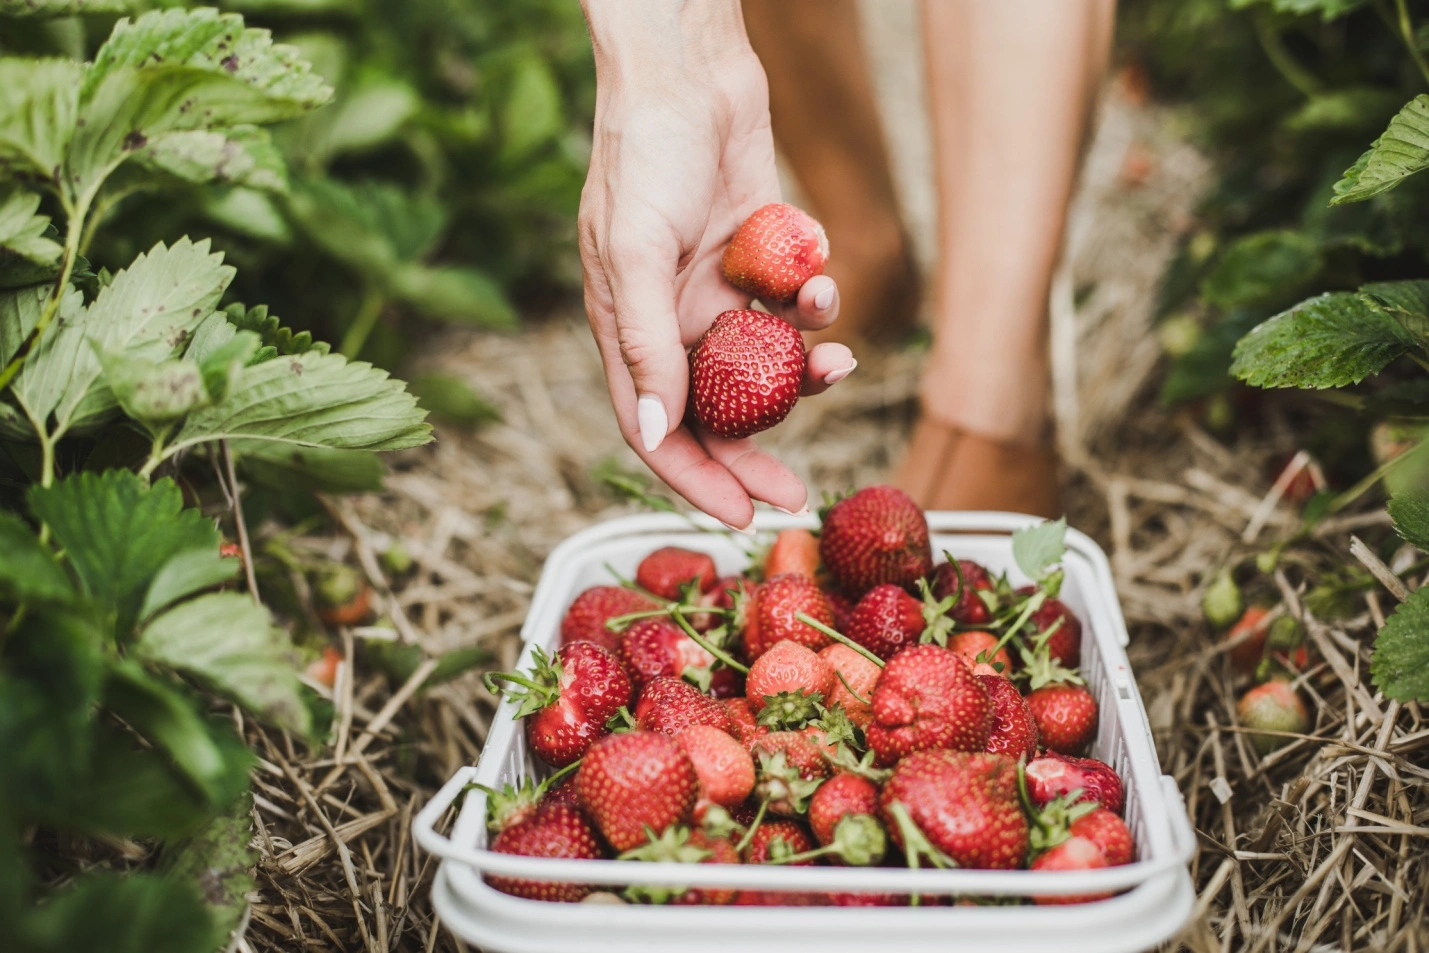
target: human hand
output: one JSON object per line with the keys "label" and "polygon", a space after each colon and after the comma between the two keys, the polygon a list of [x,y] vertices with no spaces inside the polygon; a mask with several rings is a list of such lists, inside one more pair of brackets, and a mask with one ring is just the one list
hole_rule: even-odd
{"label": "human hand", "polygon": [[[807,489],[789,468],[748,440],[727,440],[684,423],[689,373],[687,351],[722,311],[749,306],[749,298],[723,281],[720,256],[738,225],[759,206],[780,200],[763,69],[746,41],[737,0],[693,0],[679,8],[661,0],[585,0],[597,59],[597,106],[591,164],[581,203],[580,236],[587,313],[601,354],[615,412],[625,440],[657,475],[695,506],[737,530],[750,526],[755,499],[794,513],[807,505]],[[838,291],[831,278],[811,278],[780,314],[803,331],[824,328],[838,316]],[[849,374],[857,363],[844,345],[822,344],[810,350],[803,394],[820,392]]]}

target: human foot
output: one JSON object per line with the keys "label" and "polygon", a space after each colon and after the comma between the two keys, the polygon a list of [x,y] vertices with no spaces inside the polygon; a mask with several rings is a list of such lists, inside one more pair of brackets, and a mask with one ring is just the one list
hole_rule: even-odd
{"label": "human foot", "polygon": [[918,423],[894,483],[929,510],[990,510],[1014,512],[1051,518],[1061,514],[1054,451],[1045,444],[1027,446],[994,440],[925,416]]}

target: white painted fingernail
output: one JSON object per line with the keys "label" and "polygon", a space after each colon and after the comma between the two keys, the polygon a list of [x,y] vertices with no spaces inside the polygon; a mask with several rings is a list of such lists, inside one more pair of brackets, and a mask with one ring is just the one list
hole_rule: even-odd
{"label": "white painted fingernail", "polygon": [[666,411],[660,398],[654,395],[642,395],[637,402],[637,418],[642,444],[646,452],[652,452],[660,446],[666,436],[668,427],[668,419]]}
{"label": "white painted fingernail", "polygon": [[814,306],[821,311],[829,309],[832,305],[834,301],[835,291],[835,286],[831,284],[823,290],[817,293],[814,298]]}
{"label": "white painted fingernail", "polygon": [[846,378],[856,369],[859,363],[855,360],[849,367],[830,372],[824,379],[824,383],[832,385]]}
{"label": "white painted fingernail", "polygon": [[737,527],[721,521],[724,526],[731,531],[748,536],[755,536],[755,531],[751,522],[743,528]]}
{"label": "white painted fingernail", "polygon": [[803,517],[809,515],[811,511],[808,505],[806,503],[800,510],[795,511],[776,506],[774,508],[788,515],[796,517]]}

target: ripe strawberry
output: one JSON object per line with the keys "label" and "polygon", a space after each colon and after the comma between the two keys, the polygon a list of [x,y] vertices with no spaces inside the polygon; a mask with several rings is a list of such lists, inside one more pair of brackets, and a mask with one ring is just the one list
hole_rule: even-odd
{"label": "ripe strawberry", "polygon": [[1118,866],[1131,863],[1135,852],[1133,836],[1125,822],[1116,814],[1102,807],[1098,807],[1092,811],[1072,821],[1069,829],[1072,836],[1085,838],[1095,844],[1102,852],[1109,866]]}
{"label": "ripe strawberry", "polygon": [[844,634],[884,660],[890,659],[905,646],[917,643],[925,627],[922,603],[895,584],[881,584],[869,590],[856,604]]}
{"label": "ripe strawberry", "polygon": [[1026,700],[1018,689],[1007,677],[1000,675],[977,675],[977,679],[987,692],[993,707],[993,724],[986,751],[1005,754],[1012,758],[1030,761],[1036,756],[1039,739],[1037,724]]}
{"label": "ripe strawberry", "polygon": [[[1081,623],[1064,603],[1057,599],[1047,599],[1030,617],[1030,623],[1038,633],[1044,633],[1056,626],[1055,630],[1047,638],[1047,647],[1051,660],[1069,669],[1075,669],[1080,666],[1081,648]],[[1019,596],[1031,595],[1037,589],[1029,586],[1016,590]]]}
{"label": "ripe strawberry", "polygon": [[579,802],[573,776],[565,779],[547,792],[541,802],[543,804],[563,804],[578,808]]}
{"label": "ripe strawberry", "polygon": [[649,681],[663,676],[682,677],[687,669],[708,669],[715,661],[714,656],[695,642],[671,619],[661,616],[636,621],[626,630],[619,644],[618,655],[637,691]]}
{"label": "ripe strawberry", "polygon": [[[1063,871],[1089,870],[1107,867],[1108,863],[1101,850],[1088,839],[1074,836],[1039,855],[1030,865],[1032,870]],[[1109,898],[1111,894],[1060,896],[1046,895],[1034,897],[1034,902],[1039,905],[1060,905],[1086,903]]]}
{"label": "ripe strawberry", "polygon": [[823,783],[809,800],[808,822],[816,840],[823,846],[833,842],[835,825],[847,815],[877,815],[879,810],[879,788],[874,782],[862,776],[849,773],[840,773]]}
{"label": "ripe strawberry", "polygon": [[845,892],[845,893],[828,893],[827,898],[830,905],[842,907],[869,907],[906,906],[909,902],[908,895],[881,893],[861,893]]}
{"label": "ripe strawberry", "polygon": [[606,623],[609,619],[635,612],[655,610],[658,605],[633,589],[617,586],[595,586],[585,590],[578,595],[567,610],[561,624],[561,646],[577,641],[591,641],[615,653],[622,635],[607,628]]}
{"label": "ripe strawberry", "polygon": [[796,573],[814,579],[819,566],[818,540],[809,530],[801,528],[789,528],[779,531],[764,559],[764,578],[768,579],[788,573]]}
{"label": "ripe strawberry", "polygon": [[1012,673],[1012,661],[1006,647],[997,648],[998,638],[991,633],[977,630],[954,633],[949,639],[947,647],[959,653],[973,663],[983,659],[993,666],[995,671],[1005,676]]}
{"label": "ripe strawberry", "polygon": [[798,401],[806,366],[806,355],[801,335],[790,323],[776,316],[754,310],[730,310],[719,315],[690,352],[690,402],[696,420],[705,430],[728,439],[742,439],[768,429],[783,421]]}
{"label": "ripe strawberry", "polygon": [[966,661],[952,650],[929,644],[909,646],[888,662],[873,692],[872,705],[874,719],[866,731],[867,740],[880,765],[889,766],[912,753],[937,747],[976,752],[986,747],[993,724],[993,707],[985,688],[976,679]]}
{"label": "ripe strawberry", "polygon": [[781,891],[777,890],[740,890],[732,903],[736,906],[770,906],[774,907],[805,906],[825,906],[825,896],[814,892]]}
{"label": "ripe strawberry", "polygon": [[732,729],[731,733],[747,751],[751,750],[758,739],[769,733],[770,729],[758,723],[755,710],[747,698],[741,696],[722,700],[730,717]]}
{"label": "ripe strawberry", "polygon": [[728,735],[734,730],[727,711],[719,700],[704,694],[679,678],[662,676],[649,681],[641,691],[633,711],[637,725],[642,729],[674,736],[695,725],[710,726]]}
{"label": "ripe strawberry", "polygon": [[[743,863],[735,844],[728,837],[711,835],[698,828],[689,834],[689,844],[709,854],[698,863],[735,864]],[[673,905],[727,905],[733,902],[737,892],[737,888],[695,887],[670,900]]]}
{"label": "ripe strawberry", "polygon": [[699,796],[694,813],[696,819],[701,819],[710,804],[718,805],[727,809],[735,807],[747,799],[754,788],[755,780],[754,762],[748,751],[735,739],[723,731],[709,725],[697,725],[686,729],[675,736],[676,741],[691,759],[699,780]]}
{"label": "ripe strawberry", "polygon": [[[765,819],[752,836],[745,852],[745,862],[751,864],[760,864],[779,858],[812,850],[815,846],[804,824],[791,818]],[[810,866],[816,862],[812,859],[792,861],[789,866]]]}
{"label": "ripe strawberry", "polygon": [[823,589],[824,595],[833,613],[833,622],[832,627],[837,631],[846,634],[855,608],[855,601],[837,590]]}
{"label": "ripe strawberry", "polygon": [[592,745],[579,769],[575,781],[580,804],[610,845],[619,851],[630,850],[647,841],[646,827],[658,834],[671,825],[688,822],[697,798],[699,781],[691,759],[672,738],[655,732],[635,731],[608,735]]}
{"label": "ripe strawberry", "polygon": [[1228,651],[1227,655],[1235,669],[1245,675],[1253,675],[1262,658],[1269,625],[1267,618],[1271,611],[1265,607],[1253,605],[1246,608],[1240,618],[1226,633],[1227,642],[1244,637],[1244,640]]}
{"label": "ripe strawberry", "polygon": [[[491,843],[491,850],[500,853],[534,857],[594,860],[604,856],[595,832],[580,810],[565,804],[549,804],[538,808],[533,814],[501,831]],[[592,885],[522,880],[492,876],[487,881],[496,890],[526,899],[559,902],[578,902],[595,889]]]}
{"label": "ripe strawberry", "polygon": [[772,203],[755,210],[736,230],[723,254],[722,268],[725,279],[736,288],[768,304],[792,302],[807,279],[822,274],[829,255],[828,240],[823,228],[815,219],[797,207],[782,203]]}
{"label": "ripe strawberry", "polygon": [[929,846],[962,867],[984,869],[1014,869],[1024,865],[1029,845],[1029,826],[1018,800],[1016,763],[1005,755],[934,750],[912,753],[898,764],[882,791],[881,806],[890,836],[905,852],[913,865],[924,866],[924,853],[933,865],[943,864]]}
{"label": "ripe strawberry", "polygon": [[833,667],[812,650],[794,641],[784,640],[776,643],[753,663],[746,679],[746,697],[754,711],[759,712],[768,704],[767,699],[777,697],[783,693],[808,697],[816,693],[827,699],[836,679]]}
{"label": "ripe strawberry", "polygon": [[1066,796],[1078,789],[1082,792],[1075,803],[1094,802],[1119,815],[1124,806],[1124,788],[1121,779],[1109,765],[1095,759],[1065,756],[1052,751],[1048,752],[1030,761],[1025,770],[1030,799],[1037,806],[1042,808],[1056,798]]}
{"label": "ripe strawberry", "polygon": [[487,673],[485,686],[494,693],[505,690],[498,683],[505,682],[520,687],[507,693],[520,702],[516,717],[525,719],[528,742],[538,757],[555,767],[564,767],[580,759],[597,739],[607,732],[606,723],[622,707],[630,704],[632,693],[631,682],[617,659],[604,649],[592,642],[576,642],[559,649],[552,658],[538,648],[534,652],[533,670],[528,674]]}
{"label": "ripe strawberry", "polygon": [[932,569],[932,557],[926,517],[907,493],[890,486],[878,485],[862,489],[834,504],[824,514],[820,545],[822,563],[841,588],[851,596],[860,596],[877,585],[888,582],[909,589]]}
{"label": "ripe strawberry", "polygon": [[[1277,680],[1253,687],[1243,695],[1237,705],[1237,718],[1245,727],[1258,730],[1290,732],[1303,734],[1310,728],[1309,714],[1302,700],[1288,683]],[[1262,754],[1266,754],[1294,740],[1283,736],[1256,733],[1249,736],[1250,743]]]}
{"label": "ripe strawberry", "polygon": [[796,618],[799,613],[804,613],[825,625],[832,626],[833,614],[822,592],[810,577],[797,573],[774,576],[757,588],[745,610],[744,642],[746,657],[753,662],[780,640],[790,640],[816,651],[830,644],[833,640],[823,633]]}
{"label": "ripe strawberry", "polygon": [[845,645],[835,643],[823,649],[817,654],[835,670],[835,679],[824,703],[828,707],[842,706],[849,720],[860,729],[865,729],[873,719],[871,703],[873,689],[882,672],[881,668],[861,654]]}
{"label": "ripe strawberry", "polygon": [[677,547],[663,547],[647,555],[637,567],[635,581],[640,587],[660,598],[669,601],[677,601],[682,597],[681,589],[692,583],[696,584],[699,592],[708,592],[717,584],[718,576],[713,559],[707,554]]}
{"label": "ripe strawberry", "polygon": [[1033,690],[1026,699],[1037,724],[1042,744],[1048,749],[1066,755],[1078,755],[1092,742],[1096,734],[1099,714],[1096,700],[1084,686],[1067,683],[1055,683]]}
{"label": "ripe strawberry", "polygon": [[335,685],[338,668],[343,659],[343,653],[334,646],[329,645],[323,647],[320,657],[309,663],[305,670],[305,676],[329,688]]}
{"label": "ripe strawberry", "polygon": [[983,598],[978,595],[979,591],[994,591],[995,584],[988,570],[973,560],[957,559],[957,568],[950,562],[941,563],[933,570],[932,591],[937,600],[947,598],[959,591],[958,572],[962,573],[962,589],[957,603],[948,613],[959,624],[984,625],[991,617],[991,611]]}

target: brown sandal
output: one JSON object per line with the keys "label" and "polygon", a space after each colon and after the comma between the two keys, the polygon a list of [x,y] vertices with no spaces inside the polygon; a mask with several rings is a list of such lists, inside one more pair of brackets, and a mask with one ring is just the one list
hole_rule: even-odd
{"label": "brown sandal", "polygon": [[992,510],[1022,513],[1052,518],[1062,514],[1058,490],[1056,456],[1049,445],[1027,446],[993,440],[960,428],[924,417],[917,424],[903,463],[894,482],[927,510]]}

